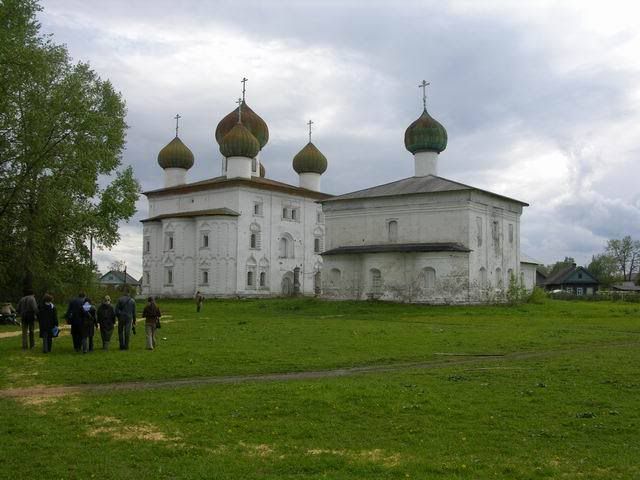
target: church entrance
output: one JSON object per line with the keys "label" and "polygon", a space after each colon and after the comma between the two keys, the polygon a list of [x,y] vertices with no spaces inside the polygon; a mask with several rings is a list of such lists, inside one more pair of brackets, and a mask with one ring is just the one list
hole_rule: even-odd
{"label": "church entrance", "polygon": [[288,272],[284,274],[281,282],[282,294],[285,296],[292,296],[294,292],[294,277],[293,272]]}

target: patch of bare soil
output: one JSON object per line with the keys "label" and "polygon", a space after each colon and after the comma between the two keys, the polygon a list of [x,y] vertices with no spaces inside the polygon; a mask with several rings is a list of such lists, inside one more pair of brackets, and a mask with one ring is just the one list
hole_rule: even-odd
{"label": "patch of bare soil", "polygon": [[154,425],[148,422],[135,424],[127,424],[116,418],[107,416],[98,416],[93,419],[93,425],[87,430],[87,434],[92,437],[104,435],[116,440],[129,440],[159,442],[179,442],[182,438],[168,436]]}

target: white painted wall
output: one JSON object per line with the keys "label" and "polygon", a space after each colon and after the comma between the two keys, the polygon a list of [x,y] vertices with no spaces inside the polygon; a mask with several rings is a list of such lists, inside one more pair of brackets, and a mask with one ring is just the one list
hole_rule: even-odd
{"label": "white painted wall", "polygon": [[425,152],[418,152],[414,155],[415,169],[415,176],[437,175],[438,159],[439,155],[437,152],[427,151]]}
{"label": "white painted wall", "polygon": [[226,178],[234,178],[238,177],[243,178],[251,178],[252,174],[252,167],[253,159],[246,157],[228,157],[226,164]]}
{"label": "white painted wall", "polygon": [[[519,255],[520,245],[519,219],[523,209],[519,203],[478,191],[459,191],[428,194],[420,194],[324,203],[327,249],[347,246],[398,243],[437,243],[452,242],[461,244],[472,251],[467,254],[419,253],[405,254],[365,254],[326,256],[322,282],[326,288],[331,280],[330,269],[337,268],[343,272],[344,285],[338,288],[324,290],[325,296],[343,298],[362,298],[367,296],[366,278],[372,268],[379,268],[386,285],[381,298],[439,303],[448,302],[481,302],[497,298],[508,287],[510,272],[519,279],[520,271]],[[436,278],[443,279],[428,296],[413,292],[417,276],[428,265],[436,270]],[[397,222],[397,237],[390,239],[389,224],[392,220]],[[481,267],[486,271],[486,282],[482,281]],[[374,259],[381,267],[372,267]]]}
{"label": "white painted wall", "polygon": [[524,286],[528,291],[532,291],[536,285],[536,275],[537,265],[524,262],[520,264],[521,270],[521,276]]}
{"label": "white painted wall", "polygon": [[[167,215],[175,212],[194,211],[226,207],[239,213],[239,217],[223,216],[211,216],[165,219],[155,222],[145,222],[143,230],[143,294],[176,297],[191,297],[197,290],[212,296],[245,295],[281,295],[283,277],[292,275],[295,267],[300,267],[301,293],[314,294],[313,276],[320,268],[323,259],[314,251],[314,239],[319,238],[322,246],[324,242],[324,228],[321,207],[313,199],[264,189],[257,186],[237,186],[206,191],[161,196],[149,198],[149,216]],[[290,258],[280,258],[279,243],[283,235],[292,240],[294,255]],[[250,239],[251,232],[259,232],[260,241],[252,249]],[[251,268],[255,273],[253,286],[247,284],[247,273]],[[174,249],[168,251],[166,241],[169,234],[174,236]],[[166,280],[166,268],[173,268],[173,281],[170,285]],[[266,284],[264,288],[259,287],[259,272],[265,272]],[[203,271],[208,271],[209,282],[203,283]],[[205,246],[203,240],[205,232],[209,237],[209,245]],[[262,205],[257,214],[254,208],[256,204]],[[150,243],[149,251],[145,250],[147,239]],[[283,208],[287,209],[287,219],[283,215]],[[291,213],[295,209],[295,219]]]}
{"label": "white painted wall", "polygon": [[321,175],[317,173],[299,173],[299,187],[315,191],[320,191],[320,187]]}
{"label": "white painted wall", "polygon": [[166,188],[174,186],[183,184],[186,182],[186,178],[187,170],[182,168],[164,168],[164,187]]}

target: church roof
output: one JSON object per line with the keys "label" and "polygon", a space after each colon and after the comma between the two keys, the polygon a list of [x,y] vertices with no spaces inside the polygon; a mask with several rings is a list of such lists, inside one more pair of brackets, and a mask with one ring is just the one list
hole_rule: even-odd
{"label": "church roof", "polygon": [[537,265],[542,265],[542,262],[539,261],[529,256],[522,252],[520,254],[520,263],[523,263]]}
{"label": "church roof", "polygon": [[441,177],[433,175],[416,176],[403,179],[389,183],[329,198],[322,202],[328,202],[381,197],[443,192],[473,190],[482,192],[497,197],[518,203],[524,206],[529,206],[525,202],[464,184]]}
{"label": "church roof", "polygon": [[186,193],[211,190],[239,186],[245,186],[253,188],[277,191],[314,199],[323,200],[330,199],[332,195],[299,187],[274,180],[260,177],[244,178],[233,178],[229,179],[225,176],[220,176],[205,180],[143,192],[148,197]]}
{"label": "church roof", "polygon": [[346,254],[373,253],[406,252],[471,252],[468,248],[461,244],[457,243],[395,243],[393,244],[361,245],[351,246],[342,246],[320,253],[324,256]]}
{"label": "church roof", "polygon": [[240,214],[233,210],[223,207],[225,208],[220,208],[204,210],[190,211],[185,211],[177,212],[169,214],[164,214],[156,216],[141,220],[142,223],[146,222],[159,221],[163,219],[172,218],[190,218],[202,216],[239,216]]}

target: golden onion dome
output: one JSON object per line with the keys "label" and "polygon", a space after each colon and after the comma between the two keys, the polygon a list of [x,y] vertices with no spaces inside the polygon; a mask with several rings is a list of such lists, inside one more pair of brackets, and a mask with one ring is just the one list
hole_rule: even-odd
{"label": "golden onion dome", "polygon": [[309,142],[301,151],[296,154],[293,160],[293,168],[298,174],[303,173],[316,173],[321,174],[325,172],[327,168],[327,159],[317,148],[312,142]]}
{"label": "golden onion dome", "polygon": [[220,143],[220,151],[224,157],[240,157],[255,158],[260,149],[260,145],[258,141],[255,137],[243,124],[236,121],[235,125],[222,139]]}
{"label": "golden onion dome", "polygon": [[[264,120],[258,115],[242,100],[242,123],[259,142],[259,148],[261,149],[267,144],[269,137],[269,132],[268,127]],[[220,144],[222,140],[234,127],[238,121],[238,107],[222,119],[217,126],[215,133],[216,141]]]}
{"label": "golden onion dome", "polygon": [[163,169],[168,168],[175,168],[190,169],[194,163],[194,156],[190,149],[177,136],[163,148],[162,148],[157,157],[158,163]]}

